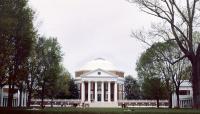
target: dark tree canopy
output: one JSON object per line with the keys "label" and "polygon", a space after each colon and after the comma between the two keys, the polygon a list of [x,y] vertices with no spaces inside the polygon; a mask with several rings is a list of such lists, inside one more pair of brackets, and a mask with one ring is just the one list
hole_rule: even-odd
{"label": "dark tree canopy", "polygon": [[130,76],[126,76],[125,79],[124,85],[125,91],[125,98],[129,100],[134,99],[139,99],[140,97],[140,88],[137,80],[133,78],[133,77],[129,75]]}
{"label": "dark tree canopy", "polygon": [[75,85],[74,79],[71,79],[69,83],[69,90],[70,94],[69,92],[69,98],[72,99],[78,99],[79,95],[78,91],[78,87],[76,83]]}
{"label": "dark tree canopy", "polygon": [[0,3],[0,36],[1,40],[0,47],[0,70],[1,76],[0,80],[1,82],[1,86],[5,84],[5,83],[9,85],[8,106],[8,107],[12,107],[13,91],[15,85],[16,87],[16,83],[19,83],[20,81],[19,79],[23,80],[25,78],[23,78],[26,74],[26,69],[23,67],[27,61],[27,57],[29,56],[33,41],[35,40],[35,37],[36,33],[33,24],[33,16],[34,14],[32,10],[28,5],[28,4],[27,0],[1,0]]}

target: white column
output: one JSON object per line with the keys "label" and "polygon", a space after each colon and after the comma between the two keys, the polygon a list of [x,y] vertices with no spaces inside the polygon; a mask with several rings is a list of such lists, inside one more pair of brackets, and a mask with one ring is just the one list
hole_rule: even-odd
{"label": "white column", "polygon": [[27,94],[26,89],[24,93],[25,95],[25,106],[27,106]]}
{"label": "white column", "polygon": [[85,85],[84,80],[81,85],[81,101],[84,102],[85,100]]}
{"label": "white column", "polygon": [[1,89],[1,105],[3,108],[3,97],[4,95],[3,90],[3,86]]}
{"label": "white column", "polygon": [[22,90],[21,95],[22,93],[21,97],[22,95],[21,100],[21,105],[23,108],[23,101],[24,97],[23,92]]}
{"label": "white column", "polygon": [[97,82],[95,82],[95,102],[97,102]]}
{"label": "white column", "polygon": [[117,82],[115,82],[114,85],[114,100],[116,103],[117,99]]}
{"label": "white column", "polygon": [[101,101],[104,102],[104,82],[102,80],[101,87]]}
{"label": "white column", "polygon": [[111,88],[110,84],[112,83],[108,82],[108,102],[112,101],[111,100]]}
{"label": "white column", "polygon": [[122,100],[126,99],[125,98],[125,88],[123,83],[123,89],[122,93],[123,91],[122,96],[123,94]]}
{"label": "white column", "polygon": [[17,103],[18,105],[16,106],[20,106],[19,105],[20,100],[19,102],[20,99],[20,91],[18,89],[17,98]]}
{"label": "white column", "polygon": [[23,106],[25,106],[25,92],[23,92]]}
{"label": "white column", "polygon": [[88,82],[88,102],[91,102],[91,82]]}

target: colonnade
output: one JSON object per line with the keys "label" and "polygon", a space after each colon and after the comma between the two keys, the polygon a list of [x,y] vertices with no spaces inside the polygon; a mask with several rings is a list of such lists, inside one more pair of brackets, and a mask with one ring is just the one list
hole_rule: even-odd
{"label": "colonnade", "polygon": [[[87,92],[87,101],[90,102],[91,102],[91,86],[94,82],[94,102],[99,102],[98,99],[98,83],[101,83],[101,90],[100,88],[101,94],[100,92],[101,96],[101,102],[104,102],[105,101],[104,97],[106,92],[105,92],[104,88],[105,89],[104,85],[106,82],[108,87],[107,90],[107,95],[108,95],[106,100],[107,102],[111,102],[111,94],[114,94],[114,99],[112,100],[117,101],[117,95],[118,95],[117,91],[118,93],[117,84],[116,80],[115,82],[106,81],[108,82],[100,81],[91,81],[93,82],[89,81],[83,81],[81,84],[81,98],[82,102],[85,102],[86,100],[86,92]],[[112,91],[111,90],[111,83],[114,83],[114,92]],[[87,87],[87,91],[84,90],[86,90],[86,85]]]}
{"label": "colonnade", "polygon": [[[3,89],[9,89],[7,88],[1,88],[0,93],[0,106],[2,107],[6,107],[8,102],[8,93],[3,91],[5,90]],[[13,106],[14,107],[15,107],[19,106],[20,102],[19,99],[20,101],[20,94],[19,90],[16,91],[18,92],[13,95],[13,104],[12,102]],[[27,99],[27,95],[26,92],[22,92],[21,94],[22,94],[21,98],[22,96],[21,100],[21,104],[22,108],[24,106],[26,106]]]}

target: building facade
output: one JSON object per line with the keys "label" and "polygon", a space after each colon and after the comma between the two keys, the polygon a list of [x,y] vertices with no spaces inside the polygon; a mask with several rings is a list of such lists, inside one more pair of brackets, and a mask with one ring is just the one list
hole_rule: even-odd
{"label": "building facade", "polygon": [[[181,83],[179,91],[180,96],[179,94],[179,97],[180,101],[179,99],[180,108],[191,108],[192,106],[193,93],[191,81],[190,83],[189,80],[185,80]],[[172,106],[173,108],[177,107],[177,94],[176,96],[175,91],[172,95]]]}
{"label": "building facade", "polygon": [[100,58],[99,58],[89,62],[75,72],[75,82],[78,86],[79,94],[80,95],[79,98],[80,98],[82,103],[87,104],[88,104],[89,107],[117,107],[118,105],[118,100],[123,100],[124,98],[124,72],[123,72],[119,70],[110,62],[104,59]]}
{"label": "building facade", "polygon": [[[20,97],[20,93],[19,89],[15,86],[13,97],[12,104],[13,107],[17,107],[20,106],[20,102],[21,102],[21,106],[24,107],[26,107],[27,101],[27,93],[23,91],[22,90],[21,96],[21,100]],[[3,86],[0,90],[0,107],[7,107],[8,99],[8,89],[9,89],[8,85]]]}

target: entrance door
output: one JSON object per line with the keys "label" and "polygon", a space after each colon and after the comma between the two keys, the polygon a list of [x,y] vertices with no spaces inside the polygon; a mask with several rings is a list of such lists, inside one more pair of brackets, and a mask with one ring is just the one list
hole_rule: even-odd
{"label": "entrance door", "polygon": [[97,101],[101,101],[101,94],[98,94],[98,96],[97,99],[98,97]]}

